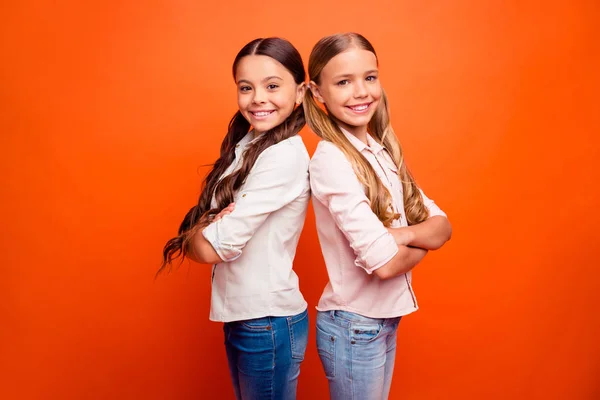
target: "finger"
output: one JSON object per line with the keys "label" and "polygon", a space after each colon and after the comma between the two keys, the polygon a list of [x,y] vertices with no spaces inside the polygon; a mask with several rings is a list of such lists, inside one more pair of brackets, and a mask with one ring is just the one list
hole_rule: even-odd
{"label": "finger", "polygon": [[221,219],[226,215],[227,215],[231,212],[225,211],[223,211],[219,213],[216,218]]}

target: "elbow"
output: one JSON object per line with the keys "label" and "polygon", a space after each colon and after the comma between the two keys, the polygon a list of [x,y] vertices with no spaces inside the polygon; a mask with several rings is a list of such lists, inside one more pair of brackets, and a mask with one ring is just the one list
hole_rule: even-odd
{"label": "elbow", "polygon": [[442,230],[439,235],[436,241],[434,242],[429,250],[436,250],[440,248],[447,242],[451,239],[452,235],[452,227],[448,219],[445,219],[444,225]]}
{"label": "elbow", "polygon": [[443,234],[442,239],[443,240],[440,246],[444,244],[450,240],[452,236],[452,226],[449,221],[450,220],[446,219],[446,224],[444,232],[444,236]]}
{"label": "elbow", "polygon": [[387,269],[387,265],[385,265],[373,271],[373,274],[379,278],[381,280],[386,280],[392,277],[393,276],[390,272],[388,267]]}
{"label": "elbow", "polygon": [[186,257],[198,263],[203,264],[215,264],[223,262],[223,261],[215,250],[209,242],[203,239],[202,236],[201,240],[197,240],[191,243],[189,247],[187,252]]}
{"label": "elbow", "polygon": [[203,262],[199,256],[198,258],[198,256],[193,249],[190,249],[186,252],[185,257],[186,258],[197,263],[203,263]]}
{"label": "elbow", "polygon": [[202,255],[195,252],[191,252],[193,253],[188,254],[188,258],[192,260],[197,263],[204,264],[210,264],[208,265],[217,264],[223,262],[223,261],[218,255],[214,254],[212,254]]}
{"label": "elbow", "polygon": [[193,241],[189,242],[185,248],[184,257],[197,263],[201,263],[203,262],[199,252],[195,245],[194,241],[192,240]]}
{"label": "elbow", "polygon": [[386,263],[373,271],[373,274],[377,276],[381,280],[386,280],[394,277],[399,274],[409,270],[407,265],[408,247],[404,246],[398,246],[398,251],[394,257]]}
{"label": "elbow", "polygon": [[197,263],[204,264],[208,264],[208,261],[201,250],[202,249],[196,248],[199,246],[190,246],[185,256],[187,258]]}

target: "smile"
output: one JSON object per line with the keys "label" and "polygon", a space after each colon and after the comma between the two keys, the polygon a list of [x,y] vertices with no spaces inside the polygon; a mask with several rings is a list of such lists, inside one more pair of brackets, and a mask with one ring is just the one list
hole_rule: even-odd
{"label": "smile", "polygon": [[252,111],[250,112],[255,119],[263,119],[267,117],[273,113],[274,111],[275,110],[271,110],[269,111]]}
{"label": "smile", "polygon": [[366,103],[368,104],[363,104],[351,106],[347,106],[349,109],[356,113],[363,113],[367,111],[372,103]]}

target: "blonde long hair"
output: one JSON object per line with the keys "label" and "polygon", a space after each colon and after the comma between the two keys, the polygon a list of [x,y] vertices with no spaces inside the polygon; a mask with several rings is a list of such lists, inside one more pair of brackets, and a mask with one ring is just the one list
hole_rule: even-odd
{"label": "blonde long hair", "polygon": [[[389,226],[399,215],[393,212],[391,195],[379,178],[369,162],[352,144],[343,133],[332,115],[323,111],[316,102],[311,91],[307,89],[303,103],[307,123],[313,132],[323,139],[333,143],[342,151],[350,162],[359,180],[363,184],[372,209],[385,226]],[[390,123],[388,102],[386,94],[382,91],[382,97],[379,105],[368,125],[368,131],[374,139],[386,148],[398,169],[403,188],[404,211],[409,225],[417,224],[428,218],[429,214],[420,191],[404,162],[403,154],[401,146]],[[328,36],[322,39],[314,46],[310,55],[308,69],[309,79],[319,85],[321,71],[334,56],[353,47],[370,51],[377,57],[375,50],[369,41],[361,35],[356,33],[345,33]]]}

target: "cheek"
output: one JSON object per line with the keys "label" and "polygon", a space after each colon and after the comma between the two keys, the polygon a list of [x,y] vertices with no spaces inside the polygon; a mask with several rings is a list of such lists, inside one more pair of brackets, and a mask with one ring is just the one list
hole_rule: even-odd
{"label": "cheek", "polygon": [[377,84],[376,86],[375,84],[371,95],[376,101],[380,99],[382,95],[382,90],[381,85]]}
{"label": "cheek", "polygon": [[247,104],[248,102],[246,98],[247,97],[240,94],[238,94],[237,98],[238,108],[243,111],[243,110],[247,108]]}
{"label": "cheek", "polygon": [[330,107],[337,107],[344,106],[347,100],[348,96],[346,92],[343,87],[341,88],[323,93],[323,97],[326,104]]}
{"label": "cheek", "polygon": [[279,109],[289,111],[293,110],[296,103],[296,96],[295,92],[287,93],[279,93],[272,101]]}

